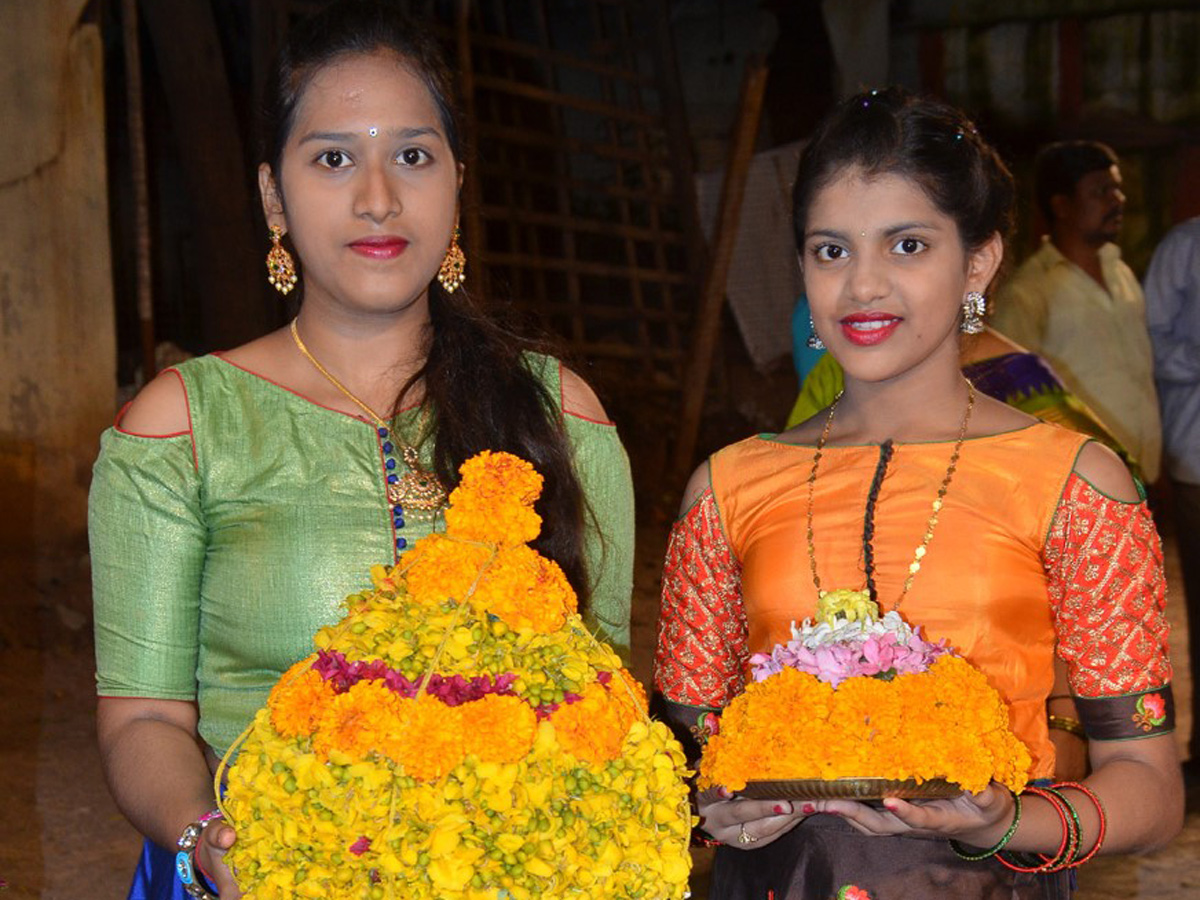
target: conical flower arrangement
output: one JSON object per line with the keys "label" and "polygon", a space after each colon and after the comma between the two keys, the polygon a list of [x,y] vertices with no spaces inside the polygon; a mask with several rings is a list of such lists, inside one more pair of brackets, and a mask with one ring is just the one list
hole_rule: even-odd
{"label": "conical flower arrangement", "polygon": [[982,791],[993,779],[1017,793],[1025,786],[1031,761],[1028,749],[1010,730],[1008,706],[981,671],[942,643],[929,643],[894,610],[883,616],[865,591],[838,590],[821,596],[817,618],[792,627],[793,640],[750,658],[751,679],[744,692],[726,707],[719,722],[707,724],[708,737],[699,765],[698,786],[720,785],[756,796],[869,797],[882,781],[885,795],[923,797]]}
{"label": "conical flower arrangement", "polygon": [[373,589],[347,598],[345,618],[316,634],[316,652],[284,674],[236,750],[223,807],[239,838],[226,857],[247,898],[467,898],[682,898],[686,893],[690,826],[683,754],[665,726],[647,719],[645,694],[611,649],[591,636],[576,611],[576,597],[560,568],[528,546],[542,525],[533,508],[543,481],[531,465],[509,454],[485,452],[464,463],[446,515],[447,531],[419,540],[394,568],[372,570]]}

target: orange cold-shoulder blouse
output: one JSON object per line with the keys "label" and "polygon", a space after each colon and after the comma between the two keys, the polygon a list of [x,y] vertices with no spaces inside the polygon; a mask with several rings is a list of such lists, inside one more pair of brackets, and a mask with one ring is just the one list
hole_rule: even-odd
{"label": "orange cold-shoulder blouse", "polygon": [[[1162,553],[1147,506],[1105,498],[1072,470],[1086,437],[1041,422],[1013,432],[967,440],[922,566],[899,610],[931,640],[945,640],[985,673],[1010,704],[1013,729],[1032,749],[1034,778],[1051,774],[1053,762],[1044,705],[1053,683],[1054,652],[1067,662],[1070,682],[1094,738],[1124,737],[1169,729],[1170,697]],[[790,639],[790,625],[815,614],[816,598],[806,544],[807,483],[814,449],[758,436],[723,449],[710,459],[711,487],[674,526],[664,574],[655,684],[666,700],[693,707],[721,708],[741,690],[749,657]],[[874,547],[878,596],[884,612],[895,605],[953,449],[948,443],[897,444],[877,500]],[[878,446],[825,447],[814,491],[813,538],[820,582],[825,589],[864,587],[861,541],[863,508],[880,452]],[[1147,700],[1159,720],[1148,730],[1130,719]],[[1089,699],[1122,698],[1117,713],[1111,703],[1085,708]]]}

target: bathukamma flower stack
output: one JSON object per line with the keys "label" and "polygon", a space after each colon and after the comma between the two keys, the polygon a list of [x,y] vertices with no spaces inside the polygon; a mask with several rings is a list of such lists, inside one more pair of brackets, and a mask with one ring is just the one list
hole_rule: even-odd
{"label": "bathukamma flower stack", "polygon": [[531,465],[509,454],[485,452],[465,462],[446,514],[447,531],[419,540],[393,569],[372,570],[373,589],[347,597],[345,618],[315,636],[316,652],[286,672],[253,722],[230,769],[224,807],[239,836],[226,858],[247,898],[465,898],[682,898],[687,890],[689,827],[683,754],[665,726],[648,720],[644,693],[611,649],[591,636],[577,613],[575,595],[560,568],[529,547],[542,522],[533,509],[543,481]]}
{"label": "bathukamma flower stack", "polygon": [[1007,705],[978,669],[943,645],[926,641],[894,611],[880,617],[877,605],[865,591],[838,590],[821,596],[817,617],[792,628],[793,640],[751,657],[751,681],[723,712],[717,733],[708,738],[700,764],[699,786],[722,785],[737,792],[752,782],[825,781],[873,779],[920,784],[937,779],[976,793],[994,780],[1018,793],[1025,785],[1030,762],[1029,750],[1010,731]]}

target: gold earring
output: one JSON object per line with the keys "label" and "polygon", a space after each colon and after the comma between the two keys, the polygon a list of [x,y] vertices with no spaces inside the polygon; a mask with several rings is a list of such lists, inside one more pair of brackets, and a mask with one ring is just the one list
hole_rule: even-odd
{"label": "gold earring", "polygon": [[451,242],[437,273],[437,280],[447,293],[452,293],[464,283],[465,279],[466,256],[457,242],[461,232],[456,225],[453,233]]}
{"label": "gold earring", "polygon": [[281,243],[283,232],[279,226],[272,224],[269,228],[272,242],[272,246],[266,257],[266,265],[268,272],[268,281],[276,290],[285,295],[291,292],[298,280],[294,259]]}

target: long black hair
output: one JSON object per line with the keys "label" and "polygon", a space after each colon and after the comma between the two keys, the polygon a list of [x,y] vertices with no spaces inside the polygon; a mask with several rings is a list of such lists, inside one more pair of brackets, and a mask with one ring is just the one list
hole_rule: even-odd
{"label": "long black hair", "polygon": [[[429,288],[430,323],[424,364],[400,390],[396,408],[418,383],[425,389],[422,402],[434,424],[434,469],[447,488],[458,484],[460,464],[483,449],[512,452],[532,463],[544,478],[544,490],[536,508],[543,518],[543,531],[534,546],[561,566],[585,606],[588,590],[583,544],[585,504],[558,402],[526,363],[535,345],[482,313],[464,288],[450,295],[435,281]],[[404,14],[398,3],[381,0],[337,0],[295,27],[281,53],[264,110],[263,157],[276,174],[303,92],[317,72],[337,59],[380,52],[392,52],[424,82],[435,105],[456,163],[463,158],[463,142],[453,98],[452,78],[442,52],[427,27]]]}

